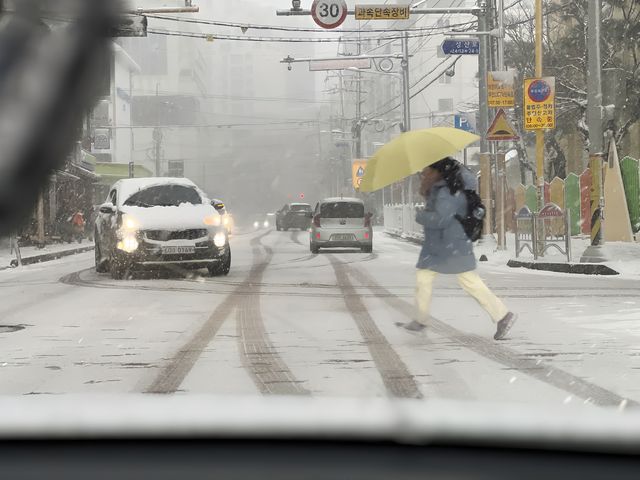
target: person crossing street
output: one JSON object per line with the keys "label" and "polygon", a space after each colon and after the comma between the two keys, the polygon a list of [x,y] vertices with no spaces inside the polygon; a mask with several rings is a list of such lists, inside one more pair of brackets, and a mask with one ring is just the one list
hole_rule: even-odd
{"label": "person crossing street", "polygon": [[399,326],[412,333],[424,331],[428,326],[433,284],[438,274],[450,274],[457,275],[457,279],[462,288],[475,299],[497,325],[494,339],[500,340],[504,339],[515,322],[517,317],[505,305],[486,285],[476,271],[476,261],[473,251],[473,244],[459,219],[467,215],[468,202],[465,190],[477,191],[477,182],[473,173],[453,158],[447,157],[421,170],[420,192],[426,199],[425,208],[417,212],[416,221],[424,227],[424,241],[417,264],[416,285],[416,302],[418,314],[417,318],[407,323],[398,323]]}

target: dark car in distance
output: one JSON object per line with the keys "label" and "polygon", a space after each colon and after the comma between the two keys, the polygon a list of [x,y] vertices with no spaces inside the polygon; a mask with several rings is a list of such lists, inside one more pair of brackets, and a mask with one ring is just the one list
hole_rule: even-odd
{"label": "dark car in distance", "polygon": [[291,203],[289,204],[285,204],[276,214],[276,227],[277,231],[286,230],[290,228],[298,228],[302,230],[306,230],[311,226],[312,206],[306,203]]}

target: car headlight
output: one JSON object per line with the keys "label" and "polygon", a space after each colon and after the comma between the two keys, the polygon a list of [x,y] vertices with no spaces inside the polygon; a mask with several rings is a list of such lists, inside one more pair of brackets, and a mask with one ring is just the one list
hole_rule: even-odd
{"label": "car headlight", "polygon": [[121,225],[122,230],[127,231],[136,231],[139,227],[139,223],[136,218],[129,214],[124,214],[122,220],[122,227]]}
{"label": "car headlight", "polygon": [[260,225],[258,221],[255,221],[253,225],[255,229],[261,228],[260,227]]}
{"label": "car headlight", "polygon": [[219,248],[221,248],[225,246],[227,241],[226,236],[223,232],[219,232],[214,235],[213,241],[215,246]]}
{"label": "car headlight", "polygon": [[205,225],[212,226],[219,226],[221,223],[220,215],[218,214],[214,214],[216,215],[210,215],[205,217],[203,221]]}
{"label": "car headlight", "polygon": [[269,227],[269,223],[268,221],[264,221],[263,226],[265,227],[263,228],[267,228]]}
{"label": "car headlight", "polygon": [[117,248],[126,252],[131,253],[138,249],[139,245],[138,241],[134,235],[125,235],[117,244]]}

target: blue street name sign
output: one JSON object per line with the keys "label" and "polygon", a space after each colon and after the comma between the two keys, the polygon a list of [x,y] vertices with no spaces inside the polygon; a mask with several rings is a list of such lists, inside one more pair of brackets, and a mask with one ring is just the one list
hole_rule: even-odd
{"label": "blue street name sign", "polygon": [[441,47],[442,50],[445,55],[478,55],[480,50],[480,43],[478,39],[468,38],[462,39],[446,39],[442,42]]}

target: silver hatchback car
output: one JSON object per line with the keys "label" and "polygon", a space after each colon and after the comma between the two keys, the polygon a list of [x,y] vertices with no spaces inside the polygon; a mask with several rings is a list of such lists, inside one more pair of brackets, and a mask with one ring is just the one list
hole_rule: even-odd
{"label": "silver hatchback car", "polygon": [[370,253],[373,247],[373,230],[371,224],[371,215],[366,213],[363,201],[356,198],[347,198],[337,197],[325,199],[318,203],[313,214],[310,232],[310,249],[312,253],[318,253],[321,248],[344,247],[351,247],[360,248],[363,252]]}

